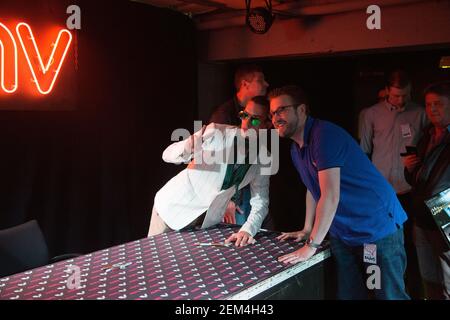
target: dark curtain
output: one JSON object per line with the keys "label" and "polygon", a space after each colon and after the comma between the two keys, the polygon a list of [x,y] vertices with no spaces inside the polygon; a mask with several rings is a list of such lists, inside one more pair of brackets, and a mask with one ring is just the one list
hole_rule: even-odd
{"label": "dark curtain", "polygon": [[[65,8],[72,3],[81,7],[82,29],[74,32],[77,42],[76,99],[72,101],[75,106],[73,111],[0,111],[0,230],[36,218],[42,229],[53,255],[70,252],[86,253],[144,237],[148,229],[154,193],[182,167],[166,164],[161,159],[162,150],[170,143],[171,131],[181,127],[193,131],[193,121],[196,116],[196,58],[193,23],[189,18],[175,12],[129,1],[63,1],[59,0],[25,1],[9,0],[2,3],[14,14],[24,14],[32,21],[33,11],[66,20]],[[45,99],[40,99],[38,103],[45,103]]]}

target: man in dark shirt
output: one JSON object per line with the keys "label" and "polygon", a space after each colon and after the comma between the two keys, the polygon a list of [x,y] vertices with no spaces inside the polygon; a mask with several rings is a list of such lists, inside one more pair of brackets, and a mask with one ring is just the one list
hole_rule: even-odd
{"label": "man in dark shirt", "polygon": [[450,187],[450,81],[430,85],[425,91],[426,114],[431,123],[424,131],[417,145],[416,153],[408,154],[403,157],[405,168],[405,177],[408,183],[413,187],[412,196],[415,215],[413,221],[413,238],[417,253],[420,273],[424,285],[426,299],[445,299],[450,300],[450,250],[438,227],[433,220],[433,216],[426,206],[425,201]]}
{"label": "man in dark shirt", "polygon": [[253,65],[245,65],[238,68],[235,73],[234,84],[237,91],[233,98],[222,104],[214,110],[209,122],[239,126],[241,122],[239,117],[239,113],[250,99],[256,96],[264,96],[269,85],[265,80],[262,70],[259,66]]}

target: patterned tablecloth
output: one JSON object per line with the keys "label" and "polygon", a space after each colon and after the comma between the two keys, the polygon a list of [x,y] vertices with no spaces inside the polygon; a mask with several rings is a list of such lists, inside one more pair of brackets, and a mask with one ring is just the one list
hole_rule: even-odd
{"label": "patterned tablecloth", "polygon": [[323,250],[306,262],[291,266],[287,266],[277,261],[278,257],[299,247],[297,242],[281,242],[275,239],[277,234],[272,232],[260,232],[256,237],[256,244],[244,247],[201,246],[197,243],[223,242],[232,232],[239,230],[236,226],[220,225],[209,229],[178,232],[172,232],[131,242],[35,269],[0,279],[0,299],[132,299],[136,300],[147,299],[159,300],[163,299],[182,300],[193,299],[248,299],[276,284],[329,257],[329,249]]}

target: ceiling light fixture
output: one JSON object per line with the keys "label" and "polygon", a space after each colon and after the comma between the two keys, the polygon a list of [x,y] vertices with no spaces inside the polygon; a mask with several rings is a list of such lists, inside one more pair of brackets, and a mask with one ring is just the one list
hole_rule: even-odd
{"label": "ceiling light fixture", "polygon": [[246,7],[247,11],[246,18],[246,23],[252,32],[259,34],[265,34],[270,28],[276,16],[272,14],[272,0],[265,0],[266,8],[262,7],[258,7],[251,9],[251,0],[246,0]]}

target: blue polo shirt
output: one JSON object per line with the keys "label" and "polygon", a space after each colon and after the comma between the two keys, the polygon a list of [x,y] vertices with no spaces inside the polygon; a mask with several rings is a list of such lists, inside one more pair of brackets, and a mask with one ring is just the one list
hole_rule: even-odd
{"label": "blue polo shirt", "polygon": [[301,149],[295,141],[291,147],[291,155],[294,165],[299,173],[301,179],[314,198],[317,203],[321,195],[318,177],[318,171],[336,167],[340,167],[340,199],[335,216],[329,231],[331,236],[339,239],[350,246],[361,245],[367,243],[372,243],[393,233],[407,220],[407,216],[400,204],[392,187],[370,161],[353,138],[343,129],[333,123],[313,118],[308,116],[305,124],[304,135],[304,145]]}

